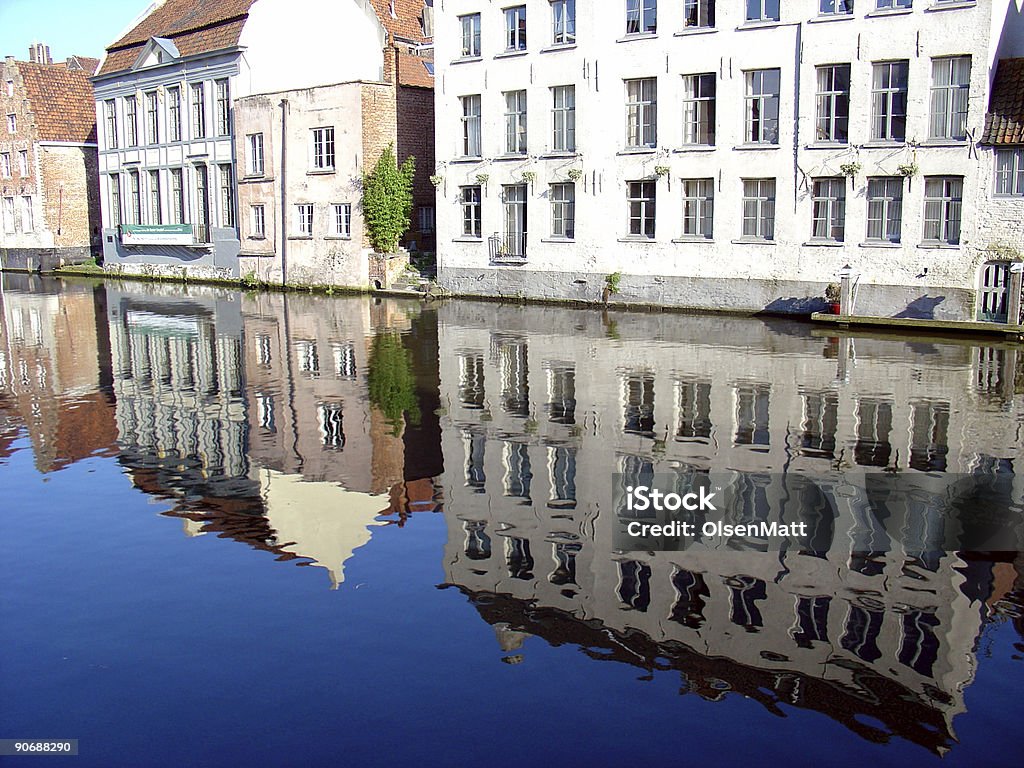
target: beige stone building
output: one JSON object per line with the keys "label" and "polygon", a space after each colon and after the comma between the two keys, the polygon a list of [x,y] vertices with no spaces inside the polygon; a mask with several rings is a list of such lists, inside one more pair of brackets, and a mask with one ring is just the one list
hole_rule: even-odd
{"label": "beige stone building", "polygon": [[[444,305],[439,313],[445,495],[449,537],[444,559],[446,581],[464,591],[497,633],[502,651],[519,653],[528,636],[579,644],[596,659],[612,659],[654,671],[679,670],[685,690],[715,700],[735,690],[773,709],[782,703],[819,710],[861,734],[876,733],[857,718],[871,716],[899,735],[939,753],[953,745],[955,716],[965,709],[963,693],[974,676],[974,644],[987,611],[984,567],[945,552],[868,551],[854,507],[843,502],[842,487],[866,472],[898,472],[927,485],[952,473],[981,474],[1015,471],[1021,455],[1024,417],[1019,351],[1007,345],[917,344],[913,340],[837,337],[760,320],[511,308],[462,303]],[[805,511],[793,485],[804,475],[832,488],[837,500],[834,547],[815,555],[794,547],[781,556],[762,541],[734,539],[719,546],[694,545],[681,552],[622,551],[614,535],[621,524],[613,507],[614,473],[632,484],[657,472],[686,478],[703,472],[738,476],[751,509],[775,521]],[[1024,501],[1024,487],[1014,474],[1015,502]]]}
{"label": "beige stone building", "polygon": [[90,79],[97,66],[97,59],[74,57],[54,63],[47,45],[35,44],[29,50],[29,61],[19,61],[9,55],[0,66],[0,110],[4,123],[0,130],[0,269],[51,269],[66,263],[81,262],[99,253],[100,223],[95,115]]}

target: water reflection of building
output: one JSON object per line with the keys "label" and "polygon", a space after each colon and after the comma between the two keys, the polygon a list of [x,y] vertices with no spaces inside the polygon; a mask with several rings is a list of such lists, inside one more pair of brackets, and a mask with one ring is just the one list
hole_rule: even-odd
{"label": "water reflection of building", "polygon": [[105,314],[106,289],[91,283],[61,283],[32,276],[6,273],[0,276],[0,398],[7,399],[8,418],[24,425],[31,439],[37,467],[42,472],[54,471],[91,455],[112,453],[116,436],[109,386],[109,344]]}
{"label": "water reflection of building", "polygon": [[171,514],[184,518],[188,534],[214,532],[272,552],[279,557],[328,567],[333,585],[341,581],[343,562],[368,539],[374,516],[390,511],[405,514],[424,507],[436,508],[434,482],[404,483],[405,446],[401,424],[395,429],[370,403],[367,387],[368,350],[374,331],[381,328],[408,329],[410,312],[396,305],[273,294],[244,297],[235,291],[198,287],[173,292],[162,286],[142,286],[128,293],[111,290],[109,320],[121,458],[142,490],[176,500]]}
{"label": "water reflection of building", "polygon": [[[468,594],[507,651],[519,645],[525,633],[582,645],[591,657],[683,672],[684,688],[714,700],[735,689],[775,709],[781,702],[817,709],[872,739],[896,733],[938,752],[950,746],[953,716],[964,710],[963,691],[974,677],[973,649],[992,588],[992,565],[941,552],[919,554],[833,551],[823,555],[758,552],[758,542],[736,542],[736,552],[637,553],[614,549],[613,471],[636,479],[653,472],[690,473],[744,470],[753,497],[768,517],[785,519],[801,502],[777,493],[779,475],[841,478],[849,472],[901,470],[926,479],[948,472],[1011,473],[1021,450],[1024,398],[1016,394],[1014,349],[866,339],[815,339],[796,326],[742,319],[648,315],[601,316],[564,309],[524,309],[463,304],[442,306],[439,323],[446,507],[450,534],[445,555],[446,580]],[[864,724],[863,714],[881,722],[885,730]],[[1015,475],[1017,505],[1024,496]]]}

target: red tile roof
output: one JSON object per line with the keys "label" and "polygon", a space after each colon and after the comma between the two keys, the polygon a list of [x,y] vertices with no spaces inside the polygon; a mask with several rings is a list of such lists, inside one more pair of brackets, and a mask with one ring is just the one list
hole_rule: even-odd
{"label": "red tile roof", "polygon": [[[424,37],[421,21],[424,0],[371,0],[373,5],[382,24],[392,36],[419,43],[425,42],[431,39]],[[393,7],[395,15],[390,14]]]}
{"label": "red tile roof", "polygon": [[96,142],[95,103],[90,77],[92,73],[82,69],[68,69],[64,62],[57,64],[43,64],[24,62],[16,62],[37,127],[39,139],[43,141],[60,141],[82,143]]}
{"label": "red tile roof", "polygon": [[236,45],[249,10],[255,0],[167,0],[138,23],[132,30],[110,46],[100,74],[106,74],[130,68],[148,40],[153,37],[163,37],[172,40],[182,56],[218,50]]}
{"label": "red tile roof", "polygon": [[434,77],[427,68],[428,64],[432,66],[432,60],[399,51],[398,56],[398,81],[400,85],[430,88],[434,88]]}
{"label": "red tile roof", "polygon": [[981,144],[999,145],[1024,144],[1024,58],[1000,59],[993,85],[984,131],[981,140]]}

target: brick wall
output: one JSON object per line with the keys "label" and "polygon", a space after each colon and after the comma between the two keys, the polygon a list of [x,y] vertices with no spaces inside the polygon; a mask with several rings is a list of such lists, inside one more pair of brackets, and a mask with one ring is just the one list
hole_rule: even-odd
{"label": "brick wall", "polygon": [[413,194],[412,224],[408,239],[416,240],[420,249],[433,251],[436,241],[433,231],[425,234],[419,231],[418,208],[425,206],[433,207],[435,203],[435,189],[428,179],[434,172],[434,91],[426,88],[399,86],[397,96],[397,154],[400,159],[412,154],[416,160],[416,171]]}
{"label": "brick wall", "polygon": [[[396,154],[399,164],[405,157],[398,152],[397,143],[397,124],[395,86],[388,84],[363,84],[361,95],[362,162],[364,174],[371,172],[384,149],[390,144],[396,144]],[[369,241],[364,235],[364,246],[369,248]]]}
{"label": "brick wall", "polygon": [[77,247],[99,249],[100,243],[99,185],[98,178],[98,154],[96,149],[70,146],[40,146],[40,166],[43,190],[43,213],[46,228],[53,233],[54,245],[59,248]]}

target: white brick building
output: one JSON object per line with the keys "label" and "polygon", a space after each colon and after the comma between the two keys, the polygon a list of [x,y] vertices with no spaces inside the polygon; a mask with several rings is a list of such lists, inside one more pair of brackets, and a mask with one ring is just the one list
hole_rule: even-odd
{"label": "white brick building", "polygon": [[686,1],[627,0],[596,4],[538,0],[502,7],[476,0],[446,0],[438,9],[436,32],[439,274],[443,287],[458,293],[598,301],[609,274],[622,273],[617,301],[697,307],[806,312],[823,308],[822,291],[845,263],[860,273],[856,313],[951,319],[973,319],[987,242],[976,242],[979,179],[991,171],[978,151],[995,63],[1021,46],[1021,12],[1012,1],[942,2],[875,0],[863,7],[839,0]]}

